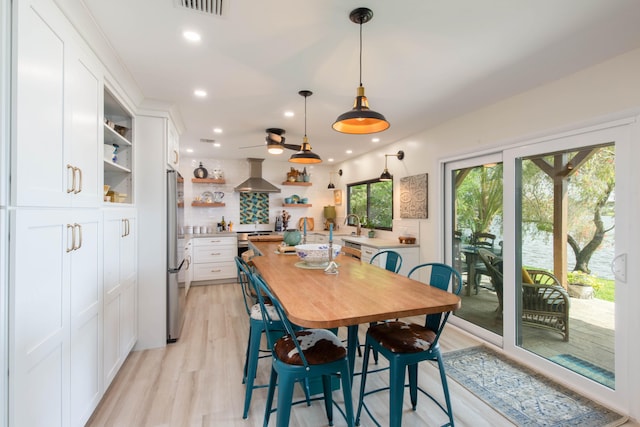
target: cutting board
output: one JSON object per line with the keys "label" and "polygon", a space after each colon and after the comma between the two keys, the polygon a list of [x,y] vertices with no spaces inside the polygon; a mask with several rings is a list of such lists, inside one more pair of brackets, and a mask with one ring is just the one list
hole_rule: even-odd
{"label": "cutting board", "polygon": [[[306,217],[307,221],[307,231],[312,231],[314,228],[314,218],[310,217]],[[304,227],[304,221],[305,217],[303,217],[299,219],[298,226],[298,230],[302,231]]]}

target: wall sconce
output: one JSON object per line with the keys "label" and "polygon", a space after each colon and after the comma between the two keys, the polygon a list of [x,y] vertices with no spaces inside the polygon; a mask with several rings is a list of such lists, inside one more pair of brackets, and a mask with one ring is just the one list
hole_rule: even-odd
{"label": "wall sconce", "polygon": [[392,176],[389,172],[387,166],[387,158],[391,156],[396,157],[400,160],[403,160],[404,156],[404,151],[400,150],[395,154],[385,154],[385,165],[383,173],[380,176],[379,180],[382,181],[390,181],[392,180]]}
{"label": "wall sconce", "polygon": [[335,172],[336,173],[340,176],[342,176],[342,169],[340,169],[336,172],[332,171],[329,172],[330,180],[327,189],[335,189],[335,186],[332,181],[332,176]]}

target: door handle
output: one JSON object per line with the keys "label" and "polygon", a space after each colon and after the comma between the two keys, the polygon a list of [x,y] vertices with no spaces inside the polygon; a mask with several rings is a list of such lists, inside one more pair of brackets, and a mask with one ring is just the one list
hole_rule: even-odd
{"label": "door handle", "polygon": [[[74,168],[72,165],[68,164],[66,165],[67,171],[67,188],[65,192],[70,193],[74,192],[75,188],[76,177]],[[69,182],[69,171],[71,171],[71,186],[70,188],[68,184]]]}
{"label": "door handle", "polygon": [[76,224],[73,225],[74,231],[74,235],[76,230],[77,230],[78,239],[77,240],[77,246],[75,243],[75,237],[74,240],[74,245],[73,250],[76,250],[81,248],[82,246],[82,242],[83,238],[82,233],[82,228],[81,224],[74,223]]}
{"label": "door handle", "polygon": [[[70,224],[66,224],[67,234],[67,243],[66,252],[68,253],[74,250],[75,246],[75,239],[74,226]],[[71,246],[68,245],[69,241],[71,241]]]}

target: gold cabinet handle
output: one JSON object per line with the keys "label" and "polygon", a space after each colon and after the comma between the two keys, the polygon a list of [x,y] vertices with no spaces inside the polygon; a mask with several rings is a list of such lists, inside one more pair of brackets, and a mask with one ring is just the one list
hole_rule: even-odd
{"label": "gold cabinet handle", "polygon": [[126,237],[127,234],[126,229],[127,231],[126,219],[121,219],[122,223],[122,232],[121,237]]}
{"label": "gold cabinet handle", "polygon": [[78,175],[78,188],[74,190],[74,194],[77,194],[81,192],[82,190],[82,181],[83,183],[82,175],[82,171],[81,169],[77,167],[73,167],[74,171],[74,188],[75,186],[75,174],[77,171]]}
{"label": "gold cabinet handle", "polygon": [[178,164],[179,162],[179,154],[177,150],[173,150],[174,156],[174,164]]}
{"label": "gold cabinet handle", "polygon": [[77,243],[77,245],[75,245],[75,238],[74,241],[74,246],[73,250],[76,250],[81,248],[82,246],[82,242],[83,238],[82,233],[82,228],[81,224],[79,224],[75,223],[73,226],[75,231],[76,229],[77,231],[78,238]]}
{"label": "gold cabinet handle", "polygon": [[215,273],[220,272],[222,271],[219,269],[215,270],[211,270],[211,272]]}
{"label": "gold cabinet handle", "polygon": [[221,255],[221,253],[211,253],[210,255],[216,256]]}
{"label": "gold cabinet handle", "polygon": [[[66,252],[68,253],[74,250],[75,248],[75,238],[74,225],[68,224],[66,225],[67,233],[67,243]],[[71,241],[71,246],[69,246],[69,241]],[[68,238],[71,237],[70,239]]]}
{"label": "gold cabinet handle", "polygon": [[[68,164],[66,165],[67,171],[67,187],[66,192],[69,193],[74,192],[75,188],[76,177],[74,168],[72,165]],[[68,184],[69,182],[69,171],[71,171],[71,186],[70,188]]]}

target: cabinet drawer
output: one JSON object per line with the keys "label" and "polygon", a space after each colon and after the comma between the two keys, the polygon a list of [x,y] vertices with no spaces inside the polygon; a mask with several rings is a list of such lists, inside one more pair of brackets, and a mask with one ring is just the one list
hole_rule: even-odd
{"label": "cabinet drawer", "polygon": [[378,253],[378,249],[371,247],[365,246],[361,246],[361,261],[365,263],[369,263],[374,255]]}
{"label": "cabinet drawer", "polygon": [[235,246],[237,242],[237,237],[233,236],[223,236],[219,237],[215,237],[197,238],[192,239],[194,247],[212,245],[216,246],[223,245],[231,245]]}
{"label": "cabinet drawer", "polygon": [[195,246],[193,249],[193,260],[195,264],[226,261],[227,262],[233,262],[234,258],[237,254],[237,248],[234,246],[218,246],[211,245],[207,246]]}
{"label": "cabinet drawer", "polygon": [[216,263],[212,263],[194,264],[193,267],[194,280],[209,280],[233,278],[236,278],[236,267],[235,262],[220,262]]}

